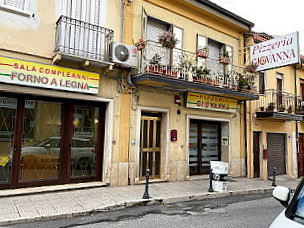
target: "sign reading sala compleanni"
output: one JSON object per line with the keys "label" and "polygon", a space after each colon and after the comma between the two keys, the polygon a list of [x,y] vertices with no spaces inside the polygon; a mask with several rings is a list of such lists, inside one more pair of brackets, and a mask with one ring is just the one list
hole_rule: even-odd
{"label": "sign reading sala compleanni", "polygon": [[299,63],[299,52],[298,31],[290,34],[273,39],[251,46],[250,47],[250,55],[251,63],[258,66],[256,70],[258,71],[276,68],[280,67]]}
{"label": "sign reading sala compleanni", "polygon": [[99,87],[99,74],[95,73],[78,70],[56,66],[21,60],[5,57],[0,56],[0,82],[29,86],[52,89],[76,92],[84,93],[97,94]]}

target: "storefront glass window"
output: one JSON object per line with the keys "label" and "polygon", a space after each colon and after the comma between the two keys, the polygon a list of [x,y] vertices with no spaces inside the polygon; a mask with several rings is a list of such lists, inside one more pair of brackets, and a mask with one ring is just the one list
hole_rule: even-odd
{"label": "storefront glass window", "polygon": [[17,100],[12,98],[10,98],[0,97],[0,183],[9,183],[10,179],[11,164],[12,160],[13,150],[14,128],[16,111],[17,104]]}
{"label": "storefront glass window", "polygon": [[73,118],[73,132],[71,150],[71,178],[84,177],[95,177],[96,157],[97,140],[98,132],[99,108],[95,107],[75,105],[75,108]]}
{"label": "storefront glass window", "polygon": [[62,104],[60,103],[40,101],[26,100],[25,103],[23,136],[21,156],[20,179],[23,181],[29,180],[52,179],[58,178],[58,172],[60,151],[61,129],[61,114]]}

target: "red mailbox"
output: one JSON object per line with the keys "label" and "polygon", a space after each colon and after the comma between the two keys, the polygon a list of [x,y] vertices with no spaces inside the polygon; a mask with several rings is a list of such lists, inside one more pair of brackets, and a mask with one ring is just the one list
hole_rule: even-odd
{"label": "red mailbox", "polygon": [[177,130],[175,129],[173,130],[171,130],[171,141],[177,141]]}
{"label": "red mailbox", "polygon": [[263,149],[263,159],[267,159],[267,149]]}

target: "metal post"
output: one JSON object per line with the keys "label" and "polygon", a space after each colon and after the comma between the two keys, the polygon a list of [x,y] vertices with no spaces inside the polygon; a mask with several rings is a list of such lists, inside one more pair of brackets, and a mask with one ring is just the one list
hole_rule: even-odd
{"label": "metal post", "polygon": [[272,186],[276,187],[275,179],[276,177],[276,167],[274,167],[273,170],[273,179]]}
{"label": "metal post", "polygon": [[212,170],[213,172],[212,168],[210,168],[209,175],[209,187],[208,191],[210,192],[214,192],[212,185],[213,175]]}
{"label": "metal post", "polygon": [[145,199],[149,199],[150,197],[148,191],[149,183],[150,169],[148,169],[147,168],[146,173],[145,177],[146,175],[146,180],[145,191],[142,198]]}

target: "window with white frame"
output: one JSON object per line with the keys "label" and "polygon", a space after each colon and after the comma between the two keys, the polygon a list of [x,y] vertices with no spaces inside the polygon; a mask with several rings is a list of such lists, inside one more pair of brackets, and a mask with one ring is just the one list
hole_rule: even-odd
{"label": "window with white frame", "polygon": [[0,0],[0,6],[2,9],[6,9],[12,11],[24,13],[28,13],[29,7],[29,0]]}

